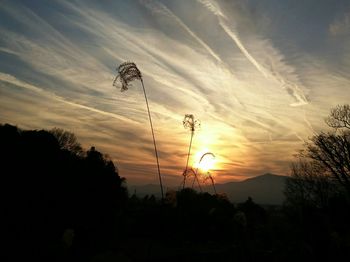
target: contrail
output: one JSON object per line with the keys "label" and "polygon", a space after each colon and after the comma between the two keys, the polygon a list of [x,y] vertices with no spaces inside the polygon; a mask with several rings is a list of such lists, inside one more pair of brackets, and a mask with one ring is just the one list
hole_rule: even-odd
{"label": "contrail", "polygon": [[210,55],[214,57],[217,61],[222,62],[222,61],[218,55],[201,39],[177,16],[170,10],[164,5],[162,3],[151,1],[147,0],[149,1],[141,1],[145,6],[153,12],[162,14],[173,19],[188,33],[206,49],[210,54]]}
{"label": "contrail", "polygon": [[198,0],[198,2],[205,6],[208,9],[216,16],[218,17],[219,23],[219,24],[228,35],[236,44],[237,46],[240,50],[246,57],[256,68],[259,72],[260,72],[267,78],[268,78],[268,74],[267,74],[265,69],[260,65],[248,51],[240,40],[236,33],[231,30],[224,20],[225,19],[227,19],[225,15],[223,15],[223,14],[217,5],[215,5],[212,1],[208,0]]}
{"label": "contrail", "polygon": [[292,95],[298,102],[290,104],[292,106],[297,106],[309,104],[301,89],[297,85],[290,83],[286,82],[281,76],[276,77],[263,67],[249,52],[245,47],[241,41],[238,36],[234,31],[230,29],[225,20],[227,20],[226,16],[222,13],[219,7],[210,0],[196,0],[200,3],[213,13],[218,18],[219,24],[231,39],[232,39],[243,54],[265,78],[269,79],[273,79],[279,82],[284,88],[288,88],[292,91]]}
{"label": "contrail", "polygon": [[218,16],[220,16],[226,18],[226,17],[222,12],[219,6],[209,0],[198,0],[198,2],[200,2],[202,4],[213,13]]}
{"label": "contrail", "polygon": [[240,50],[246,57],[256,68],[259,72],[263,74],[265,78],[269,78],[269,74],[266,71],[263,66],[260,65],[248,51],[244,46],[238,37],[226,24],[221,16],[219,16],[219,23],[220,25],[224,30],[236,44]]}

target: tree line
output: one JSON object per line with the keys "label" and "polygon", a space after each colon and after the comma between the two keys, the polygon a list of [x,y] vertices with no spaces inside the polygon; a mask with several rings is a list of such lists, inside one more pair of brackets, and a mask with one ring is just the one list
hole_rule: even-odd
{"label": "tree line", "polygon": [[[21,259],[40,258],[47,261],[52,261],[52,254],[63,254],[65,250],[70,250],[69,238],[77,237],[76,242],[87,252],[92,249],[97,249],[104,245],[112,238],[113,228],[119,212],[127,202],[127,191],[124,178],[120,177],[116,168],[111,160],[93,147],[86,151],[82,149],[74,134],[57,128],[50,130],[22,130],[14,126],[6,124],[0,126],[0,131],[2,194],[3,192],[2,203],[4,218],[4,227],[7,250],[15,262]],[[64,234],[67,239],[66,243],[60,243]]]}
{"label": "tree line", "polygon": [[343,198],[349,201],[350,197],[350,105],[339,105],[331,110],[330,114],[325,121],[330,130],[321,132],[313,136],[305,143],[304,147],[300,152],[296,161],[291,164],[291,175],[286,184],[286,192],[287,201],[291,204],[299,204],[315,206],[321,208],[326,208],[330,205],[330,201]]}

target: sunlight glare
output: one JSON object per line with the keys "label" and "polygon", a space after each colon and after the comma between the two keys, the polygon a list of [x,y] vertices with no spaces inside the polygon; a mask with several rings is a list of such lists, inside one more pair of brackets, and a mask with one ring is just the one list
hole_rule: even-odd
{"label": "sunlight glare", "polygon": [[214,168],[215,162],[215,157],[209,150],[205,149],[206,150],[202,150],[197,153],[196,152],[195,158],[196,160],[194,165],[195,167],[200,169],[204,172],[208,172],[210,170]]}

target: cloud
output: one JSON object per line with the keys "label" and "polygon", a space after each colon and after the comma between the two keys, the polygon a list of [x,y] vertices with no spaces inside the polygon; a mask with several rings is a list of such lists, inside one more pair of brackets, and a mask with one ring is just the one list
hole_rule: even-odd
{"label": "cloud", "polygon": [[24,82],[17,79],[13,76],[6,74],[0,73],[0,81],[7,82],[21,87],[40,94],[42,96],[51,99],[56,100],[70,106],[80,109],[85,109],[90,111],[96,113],[108,116],[125,122],[131,124],[139,124],[136,122],[131,120],[131,119],[115,114],[84,105],[69,101],[67,98],[64,98],[44,90],[40,88]]}
{"label": "cloud", "polygon": [[341,17],[334,20],[329,26],[329,30],[330,34],[334,36],[349,35],[350,33],[350,12],[347,12]]}
{"label": "cloud", "polygon": [[[0,93],[0,120],[31,128],[50,128],[57,126],[72,130],[87,148],[93,144],[99,150],[108,153],[116,163],[122,175],[133,183],[158,183],[151,135],[141,86],[136,80],[128,91],[122,93],[112,86],[118,64],[126,60],[134,61],[142,72],[150,104],[157,142],[161,155],[160,163],[165,175],[165,180],[172,184],[180,183],[189,141],[189,133],[181,127],[184,114],[192,113],[202,121],[202,127],[194,136],[193,153],[206,148],[216,154],[219,163],[216,181],[221,182],[233,177],[257,175],[266,172],[286,174],[293,155],[308,137],[324,128],[323,119],[334,104],[349,102],[348,88],[350,81],[347,73],[350,65],[350,50],[338,47],[343,45],[335,37],[326,49],[329,59],[322,52],[310,51],[297,45],[302,41],[284,31],[283,22],[293,27],[288,19],[281,19],[289,14],[288,8],[276,9],[269,0],[265,5],[252,5],[246,1],[211,1],[207,0],[174,2],[158,1],[131,1],[105,4],[79,1],[52,1],[39,7],[28,1],[10,1],[0,7]],[[298,15],[302,18],[303,3],[298,3]],[[333,50],[338,50],[340,59],[332,58]],[[334,15],[333,21],[347,21]],[[272,19],[274,23],[265,23],[266,19]],[[264,21],[264,26],[254,26]],[[317,35],[322,35],[317,27]]]}
{"label": "cloud", "polygon": [[200,38],[177,16],[163,4],[159,2],[151,0],[144,0],[140,2],[142,3],[154,13],[158,13],[162,15],[164,15],[172,19],[192,37],[213,57],[218,61],[221,62],[221,60],[219,56]]}
{"label": "cloud", "polygon": [[[301,88],[295,83],[286,79],[284,76],[287,70],[281,72],[280,68],[285,68],[289,69],[290,67],[280,62],[283,60],[278,51],[275,51],[271,44],[264,40],[262,45],[267,45],[267,48],[263,46],[267,51],[271,51],[268,58],[271,62],[268,66],[270,67],[270,71],[266,68],[255,59],[245,46],[239,36],[239,33],[229,24],[236,24],[233,19],[229,20],[226,16],[223,15],[217,3],[216,5],[214,1],[206,0],[198,0],[205,6],[217,16],[220,25],[227,34],[233,41],[244,55],[264,77],[268,79],[271,78],[281,84],[281,87],[286,89],[289,94],[295,98],[296,102],[292,103],[291,102],[291,106],[298,106],[307,104],[308,102]],[[277,62],[279,66],[274,66]]]}

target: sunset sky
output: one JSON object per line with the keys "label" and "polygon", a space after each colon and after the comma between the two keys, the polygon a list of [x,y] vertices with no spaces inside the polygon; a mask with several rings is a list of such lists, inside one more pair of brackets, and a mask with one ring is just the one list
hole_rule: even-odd
{"label": "sunset sky", "polygon": [[160,166],[165,186],[180,186],[191,132],[184,129],[182,123],[185,114],[192,114],[202,122],[201,129],[194,134],[191,164],[198,152],[212,151],[216,156],[214,175],[216,182],[221,183],[259,175],[269,172],[282,175],[288,175],[290,162],[308,137],[326,128],[324,120],[333,106],[350,102],[350,0],[234,0],[230,1],[200,0],[153,1],[149,0],[111,1],[9,1],[0,1],[0,123],[10,123],[24,129],[48,129],[59,127],[74,132],[86,150],[92,145],[109,155],[129,184],[158,183],[152,140],[142,88],[137,80],[128,91],[123,92],[112,86],[117,66],[124,61],[134,61],[142,73],[148,95],[160,159]]}

